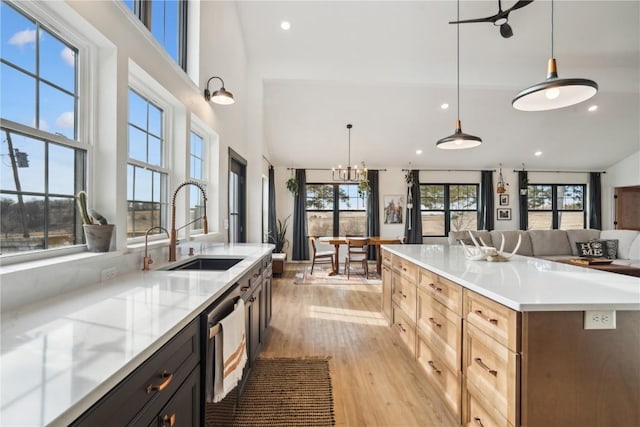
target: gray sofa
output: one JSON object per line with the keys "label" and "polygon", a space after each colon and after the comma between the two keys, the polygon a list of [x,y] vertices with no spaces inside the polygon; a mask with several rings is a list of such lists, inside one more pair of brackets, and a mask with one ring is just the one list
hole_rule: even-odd
{"label": "gray sofa", "polygon": [[[527,256],[537,257],[552,260],[579,258],[577,242],[587,242],[593,240],[618,240],[617,255],[614,264],[625,265],[640,268],[640,231],[630,230],[611,230],[577,229],[575,230],[530,230],[526,231],[514,230],[472,231],[475,237],[479,237],[489,246],[500,247],[503,234],[505,239],[505,251],[511,252],[517,243],[518,235],[522,235],[522,241],[517,254]],[[451,231],[448,238],[449,244],[458,244],[461,239],[467,244],[470,239],[468,231]]]}

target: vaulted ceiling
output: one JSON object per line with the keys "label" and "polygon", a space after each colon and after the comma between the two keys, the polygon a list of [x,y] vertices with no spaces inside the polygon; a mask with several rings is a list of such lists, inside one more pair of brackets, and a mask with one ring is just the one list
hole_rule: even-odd
{"label": "vaulted ceiling", "polygon": [[[263,81],[263,132],[272,163],[283,166],[326,167],[346,162],[348,153],[347,123],[352,123],[351,162],[366,161],[369,167],[407,167],[460,168],[494,167],[499,163],[515,166],[525,163],[528,169],[602,170],[640,149],[640,1],[555,1],[554,50],[560,77],[581,77],[595,80],[600,88],[596,96],[587,102],[559,110],[540,112],[520,112],[511,107],[512,98],[522,89],[545,79],[547,62],[551,54],[551,1],[538,0],[508,15],[514,35],[506,40],[490,22],[460,25],[460,114],[463,130],[484,139],[481,147],[460,151],[437,150],[435,141],[454,132],[458,105],[456,87],[456,26],[447,23],[456,18],[456,1],[240,1],[237,6],[252,74]],[[497,12],[499,1],[461,1],[460,19],[490,16]],[[279,27],[282,20],[291,22],[291,29],[285,32]],[[502,9],[510,8],[516,0],[503,0]],[[599,107],[594,113],[586,110],[593,104]],[[444,102],[451,104],[448,110],[439,108]]]}

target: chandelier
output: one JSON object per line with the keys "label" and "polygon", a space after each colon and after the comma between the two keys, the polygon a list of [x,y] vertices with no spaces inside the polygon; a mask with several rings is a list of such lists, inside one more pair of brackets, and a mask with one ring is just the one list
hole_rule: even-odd
{"label": "chandelier", "polygon": [[359,169],[357,164],[351,165],[350,154],[351,148],[350,135],[352,127],[352,124],[347,124],[346,126],[348,130],[348,161],[346,166],[338,165],[338,168],[332,168],[332,179],[335,181],[367,181],[367,169],[364,161],[361,162],[362,167]]}

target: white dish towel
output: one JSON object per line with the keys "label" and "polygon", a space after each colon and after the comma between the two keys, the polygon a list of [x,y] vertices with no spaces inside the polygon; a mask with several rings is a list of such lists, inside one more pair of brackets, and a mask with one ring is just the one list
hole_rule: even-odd
{"label": "white dish towel", "polygon": [[215,360],[214,393],[214,398],[213,402],[219,402],[235,387],[242,378],[243,370],[247,360],[246,345],[245,316],[245,308],[244,301],[240,298],[235,305],[233,312],[220,321],[221,330],[215,338],[216,349]]}

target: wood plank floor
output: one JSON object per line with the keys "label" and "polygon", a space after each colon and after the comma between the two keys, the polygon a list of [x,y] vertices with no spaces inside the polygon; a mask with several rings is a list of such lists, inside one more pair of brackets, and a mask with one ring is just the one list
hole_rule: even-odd
{"label": "wood plank floor", "polygon": [[380,310],[381,296],[381,285],[295,285],[292,280],[296,270],[302,268],[302,264],[288,263],[285,272],[280,278],[274,276],[273,289],[273,314],[270,332],[261,352],[262,357],[330,356],[330,366],[333,385],[337,426],[457,426],[418,365],[388,325]]}

